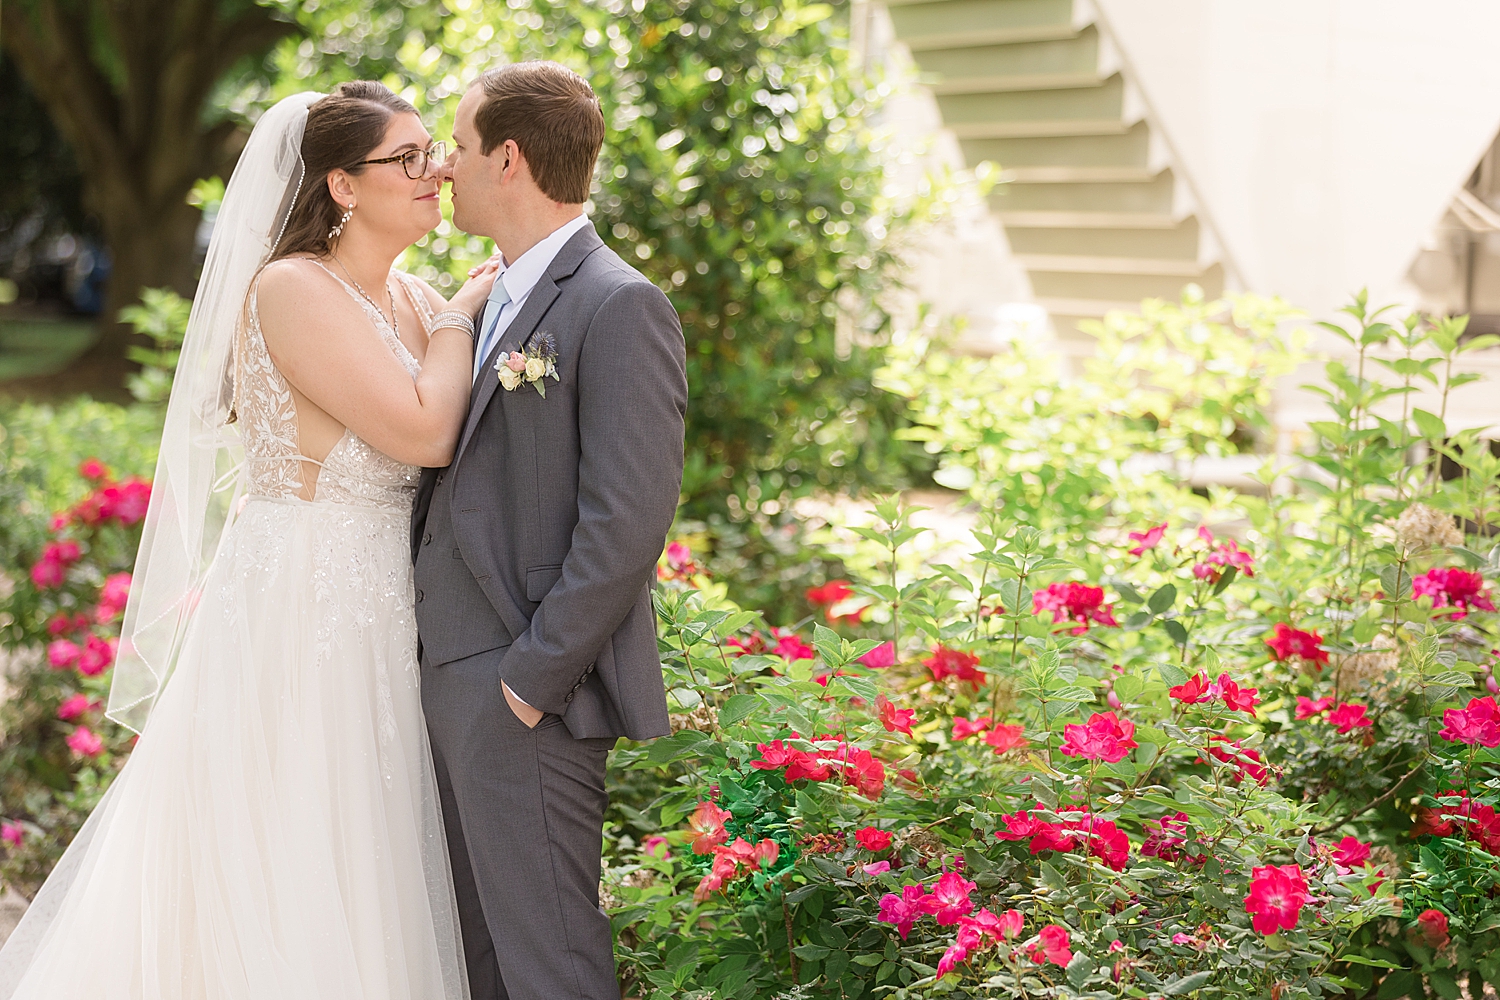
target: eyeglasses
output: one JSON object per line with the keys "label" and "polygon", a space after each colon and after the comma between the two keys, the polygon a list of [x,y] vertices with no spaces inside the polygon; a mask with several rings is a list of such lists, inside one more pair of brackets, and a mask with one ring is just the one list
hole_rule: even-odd
{"label": "eyeglasses", "polygon": [[417,180],[426,177],[433,163],[442,163],[447,157],[446,143],[438,141],[426,150],[414,149],[396,156],[361,161],[361,165],[370,165],[400,162],[408,179]]}

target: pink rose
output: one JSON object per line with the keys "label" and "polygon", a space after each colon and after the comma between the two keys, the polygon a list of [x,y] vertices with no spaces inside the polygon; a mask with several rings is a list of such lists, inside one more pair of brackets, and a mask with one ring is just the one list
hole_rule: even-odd
{"label": "pink rose", "polygon": [[98,707],[96,703],[91,702],[85,694],[76,694],[61,702],[56,713],[59,719],[65,721],[72,721],[85,713]]}
{"label": "pink rose", "polygon": [[6,821],[0,824],[0,840],[10,844],[15,847],[20,847],[24,839],[24,831],[20,825]]}
{"label": "pink rose", "polygon": [[102,739],[85,726],[78,726],[65,740],[68,747],[77,755],[90,758],[99,756],[104,751],[104,745]]}
{"label": "pink rose", "polygon": [[505,363],[507,368],[514,372],[520,373],[525,371],[526,365],[526,358],[521,352],[512,352],[509,356]]}
{"label": "pink rose", "polygon": [[107,640],[91,635],[79,658],[78,671],[85,676],[94,676],[107,670],[114,660],[116,647],[115,640]]}
{"label": "pink rose", "polygon": [[66,639],[57,639],[50,643],[47,648],[49,664],[53,669],[62,670],[70,667],[79,660],[81,651],[78,645]]}

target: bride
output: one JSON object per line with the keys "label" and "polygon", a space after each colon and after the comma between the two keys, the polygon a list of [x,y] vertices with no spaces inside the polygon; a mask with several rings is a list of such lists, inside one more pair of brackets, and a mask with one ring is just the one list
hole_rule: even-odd
{"label": "bride", "polygon": [[391,264],[404,249],[438,224],[441,146],[433,144],[412,106],[377,83],[345,83],[331,95],[301,94],[278,102],[257,124],[226,191],[194,306],[167,415],[155,484],[110,701],[109,716],[141,734],[137,748],[0,953],[0,1000],[454,1000],[468,997],[448,861],[419,697],[408,530],[419,467],[448,464],[468,405],[473,321],[494,280],[494,264],[478,269],[450,303]]}

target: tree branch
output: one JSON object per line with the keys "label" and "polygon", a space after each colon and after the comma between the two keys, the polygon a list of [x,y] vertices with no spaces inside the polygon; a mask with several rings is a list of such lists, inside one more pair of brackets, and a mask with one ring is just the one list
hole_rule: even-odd
{"label": "tree branch", "polygon": [[1420,760],[1389,789],[1379,797],[1353,811],[1338,821],[1313,830],[1309,832],[1309,836],[1318,836],[1334,831],[1368,811],[1377,807],[1395,795],[1402,785],[1419,771],[1426,763],[1425,758]]}

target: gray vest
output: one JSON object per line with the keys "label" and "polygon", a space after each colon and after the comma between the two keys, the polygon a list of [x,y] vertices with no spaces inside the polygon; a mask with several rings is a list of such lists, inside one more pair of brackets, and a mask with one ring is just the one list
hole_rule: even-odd
{"label": "gray vest", "polygon": [[[511,644],[512,638],[495,609],[480,587],[480,581],[464,562],[452,525],[452,498],[454,469],[438,473],[431,507],[418,545],[414,569],[416,613],[424,660],[433,664],[443,664],[487,650]],[[440,600],[426,600],[424,591],[440,596]]]}

